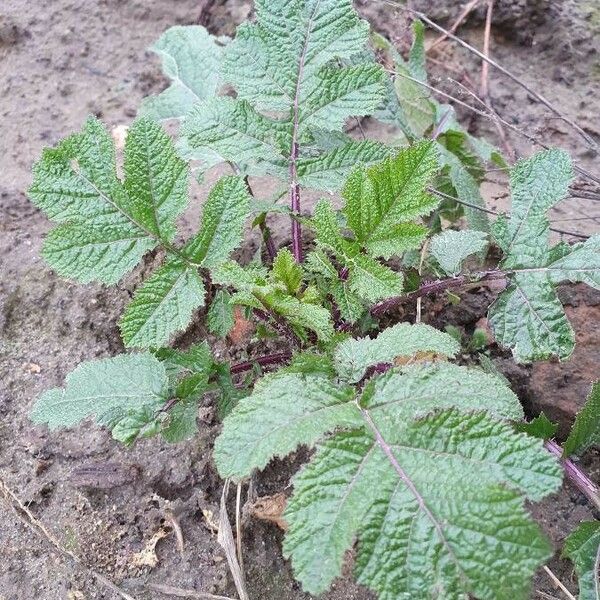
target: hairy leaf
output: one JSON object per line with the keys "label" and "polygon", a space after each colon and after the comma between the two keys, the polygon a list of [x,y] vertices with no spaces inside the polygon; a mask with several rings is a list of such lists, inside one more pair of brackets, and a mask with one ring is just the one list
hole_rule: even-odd
{"label": "hairy leaf", "polygon": [[244,223],[249,213],[250,201],[250,195],[242,177],[228,176],[220,179],[210,192],[203,207],[201,228],[197,236],[187,243],[183,253],[194,262],[205,268],[213,268],[226,261],[232,252],[242,242]]}
{"label": "hairy leaf", "polygon": [[538,153],[529,159],[519,161],[511,171],[511,184],[513,204],[509,218],[501,217],[495,223],[493,232],[505,255],[501,266],[512,272],[509,285],[490,308],[489,319],[499,343],[512,349],[516,359],[521,362],[546,359],[554,355],[564,360],[571,355],[574,345],[574,335],[555,290],[555,285],[562,281],[581,281],[600,289],[600,239],[597,235],[584,242],[570,247],[564,243],[550,248],[548,244],[549,228],[547,211],[565,196],[573,176],[570,159],[563,150],[549,150]]}
{"label": "hairy leaf", "polygon": [[577,529],[567,537],[563,551],[563,555],[571,559],[575,566],[578,577],[579,589],[579,600],[600,600],[600,521],[581,522]]}
{"label": "hairy leaf", "polygon": [[372,165],[387,157],[393,151],[382,143],[370,140],[362,141],[349,141],[344,145],[337,147],[326,153],[313,158],[301,158],[298,162],[298,171],[300,183],[304,186],[326,191],[336,191],[340,189],[351,171],[359,165]]}
{"label": "hairy leaf", "polygon": [[422,324],[411,325],[406,323],[400,323],[386,329],[375,338],[352,339],[342,342],[336,349],[334,358],[337,371],[341,377],[351,382],[357,382],[362,378],[369,367],[382,363],[392,363],[397,357],[409,357],[419,352],[430,352],[446,356],[453,357],[460,351],[460,344],[451,336],[428,325]]}
{"label": "hairy leaf", "polygon": [[100,424],[111,424],[111,428],[116,426],[121,419],[127,418],[128,413],[148,409],[152,412],[162,406],[167,399],[168,383],[165,367],[154,357],[146,352],[90,361],[82,363],[67,376],[65,388],[57,388],[47,391],[37,400],[31,415],[33,421],[37,423],[45,423],[52,429],[72,426],[89,416],[94,416]]}
{"label": "hairy leaf", "polygon": [[167,344],[173,333],[184,330],[189,324],[194,311],[204,305],[205,290],[204,285],[196,269],[190,267],[180,259],[173,259],[164,264],[136,291],[133,301],[128,305],[119,323],[124,343],[128,347],[157,347]]}
{"label": "hairy leaf", "polygon": [[167,30],[150,49],[161,57],[164,74],[171,80],[171,85],[158,95],[146,98],[140,108],[140,114],[159,120],[175,118],[182,119],[197,101],[214,96],[217,90],[220,78],[219,74],[222,49],[215,38],[207,32],[205,28],[200,26],[176,26]]}
{"label": "hairy leaf", "polygon": [[225,160],[239,164],[244,172],[257,175],[268,174],[287,180],[290,174],[289,163],[293,156],[295,177],[304,185],[330,190],[337,189],[352,165],[349,161],[369,163],[385,155],[384,147],[373,142],[349,142],[345,148],[323,149],[312,155],[298,155],[298,149],[313,140],[317,129],[339,135],[348,118],[371,114],[380,105],[385,94],[387,81],[384,69],[373,59],[348,65],[348,60],[364,50],[368,37],[368,24],[358,18],[350,0],[299,0],[291,3],[286,0],[257,0],[256,5],[256,21],[239,26],[235,38],[226,48],[222,68],[223,78],[236,89],[237,98],[217,97],[197,103],[186,122],[183,132],[186,143],[196,152],[209,150]]}
{"label": "hairy leaf", "polygon": [[[531,574],[551,554],[549,545],[523,509],[523,498],[535,484],[535,498],[547,495],[560,486],[560,469],[538,441],[513,432],[508,425],[501,424],[482,414],[465,415],[450,409],[411,423],[396,437],[389,426],[390,438],[380,434],[380,419],[364,410],[366,429],[339,434],[323,444],[309,465],[294,479],[294,493],[284,514],[289,526],[283,552],[292,559],[292,565],[306,592],[318,594],[326,590],[333,578],[340,574],[344,554],[358,533],[359,547],[356,565],[357,580],[378,592],[380,598],[390,599],[398,597],[464,599],[469,594],[488,598],[505,597],[526,598]],[[502,566],[511,563],[510,573]]]}
{"label": "hairy leaf", "polygon": [[487,245],[486,234],[482,232],[469,230],[453,231],[455,230],[447,230],[442,233],[432,238],[430,246],[431,253],[447,275],[455,275],[459,273],[462,267],[462,263],[467,257],[484,249]]}
{"label": "hairy leaf", "polygon": [[230,294],[224,290],[218,290],[215,295],[208,311],[206,318],[207,325],[210,332],[222,338],[226,337],[234,326],[234,308]]}
{"label": "hairy leaf", "polygon": [[395,433],[399,435],[398,427],[402,427],[412,419],[423,416],[437,409],[457,408],[465,412],[472,410],[485,410],[500,418],[512,420],[519,420],[523,418],[523,410],[517,397],[506,384],[496,377],[476,368],[468,368],[444,362],[436,363],[421,363],[405,366],[398,370],[389,371],[383,375],[374,379],[364,391],[361,404],[377,417],[385,434],[387,430],[385,417],[389,416]]}
{"label": "hairy leaf", "polygon": [[285,175],[286,171],[282,163],[284,159],[276,134],[282,135],[285,131],[277,122],[260,114],[247,101],[223,97],[216,97],[199,103],[192,109],[183,124],[182,133],[188,144],[196,150],[207,148],[217,153],[223,160],[245,164],[258,163],[258,167],[251,172],[255,174]]}
{"label": "hairy leaf", "polygon": [[438,167],[437,154],[434,143],[428,141],[424,141],[403,150],[379,164],[365,169],[359,169],[351,175],[343,189],[345,204],[344,210],[349,226],[354,233],[358,242],[369,250],[373,255],[388,258],[394,254],[400,254],[405,250],[418,245],[425,235],[425,229],[418,230],[413,227],[407,231],[400,226],[430,212],[437,206],[438,201],[426,193],[425,189]]}
{"label": "hairy leaf", "polygon": [[272,274],[275,280],[283,285],[289,294],[295,295],[298,291],[302,281],[303,273],[302,268],[296,263],[292,254],[287,248],[282,248],[278,253],[273,262]]}
{"label": "hairy leaf", "polygon": [[370,256],[361,252],[359,244],[343,239],[337,217],[330,203],[326,200],[322,200],[316,205],[312,222],[317,234],[317,241],[334,251],[337,257],[348,270],[348,289],[359,298],[369,302],[373,302],[401,294],[403,287],[403,277],[401,273],[393,271]]}
{"label": "hairy leaf", "polygon": [[542,411],[540,415],[529,422],[525,423],[517,423],[516,426],[517,431],[520,431],[537,438],[547,440],[554,437],[558,429],[558,424],[551,422]]}
{"label": "hairy leaf", "polygon": [[113,284],[139,262],[144,253],[159,243],[168,244],[175,234],[175,220],[187,204],[187,167],[176,155],[171,141],[158,125],[146,119],[138,119],[129,130],[125,147],[125,180],[121,183],[116,173],[114,144],[108,132],[98,120],[89,117],[82,132],[65,139],[55,148],[44,151],[42,158],[34,167],[34,180],[29,192],[32,201],[52,219],[62,224],[50,233],[43,251],[45,258],[60,274],[87,282],[95,280]]}
{"label": "hairy leaf", "polygon": [[592,387],[587,399],[586,403],[581,411],[576,416],[575,422],[567,439],[563,446],[565,457],[574,454],[580,454],[590,447],[596,445],[600,445],[600,382],[595,382]]}
{"label": "hairy leaf", "polygon": [[312,444],[321,436],[339,426],[355,426],[360,418],[357,406],[352,402],[353,392],[350,388],[337,388],[322,377],[287,374],[273,377],[267,377],[256,386],[252,395],[242,400],[231,415],[225,419],[223,431],[215,443],[215,459],[220,476],[240,478],[248,476],[253,468],[263,468],[273,456],[284,456],[301,444]]}

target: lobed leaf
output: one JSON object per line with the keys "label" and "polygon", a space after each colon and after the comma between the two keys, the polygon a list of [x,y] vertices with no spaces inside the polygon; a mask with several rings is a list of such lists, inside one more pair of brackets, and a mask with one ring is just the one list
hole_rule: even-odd
{"label": "lobed leaf", "polygon": [[222,53],[222,48],[215,37],[209,34],[205,28],[200,26],[176,26],[168,29],[150,49],[161,57],[164,73],[171,81],[171,85],[158,95],[145,98],[140,107],[139,113],[156,120],[177,119],[183,118],[197,101],[214,96],[220,83],[220,64]]}
{"label": "lobed leaf", "polygon": [[321,594],[340,573],[343,556],[357,534],[360,541],[355,571],[359,582],[377,591],[380,598],[431,598],[464,599],[469,595],[488,598],[526,598],[532,572],[552,554],[548,543],[523,509],[523,497],[534,484],[536,498],[553,492],[560,484],[560,468],[538,441],[513,432],[510,427],[480,413],[466,414],[447,409],[411,423],[397,436],[383,437],[378,417],[363,410],[366,430],[337,434],[321,446],[315,456],[294,480],[294,493],[284,514],[289,526],[284,543],[284,554],[291,558],[295,573],[308,593]]}
{"label": "lobed leaf", "polygon": [[173,333],[183,330],[189,325],[194,311],[204,305],[205,289],[197,270],[179,259],[171,259],[158,269],[136,292],[133,300],[127,307],[119,323],[123,340],[126,347],[158,347],[167,344]]}
{"label": "lobed leaf", "polygon": [[112,421],[113,428],[119,419],[115,416],[126,417],[128,412],[146,409],[153,411],[162,406],[168,398],[168,381],[165,368],[155,357],[147,353],[140,353],[95,360],[82,363],[66,377],[66,387],[53,389],[44,393],[36,402],[31,414],[32,420],[36,423],[46,423],[51,430],[72,426],[89,416],[95,416],[97,421],[102,424]]}
{"label": "lobed leaf", "polygon": [[146,252],[160,243],[167,244],[175,235],[175,220],[187,204],[187,167],[176,155],[172,142],[158,125],[146,119],[137,119],[129,130],[125,147],[125,181],[121,182],[117,176],[114,144],[110,135],[99,121],[91,117],[86,122],[83,131],[64,140],[55,148],[44,151],[41,159],[34,167],[34,180],[29,192],[30,198],[53,220],[62,224],[49,234],[43,250],[44,257],[61,275],[76,278],[83,282],[97,280],[107,283],[115,283],[138,263]]}
{"label": "lobed leaf", "polygon": [[190,260],[205,268],[213,268],[225,262],[242,241],[244,224],[250,210],[250,194],[242,177],[228,176],[220,179],[210,192],[203,206],[202,220],[199,233],[187,243],[183,251]]}
{"label": "lobed leaf", "polygon": [[449,275],[455,275],[459,273],[462,267],[463,261],[469,256],[485,249],[487,245],[486,234],[480,231],[468,230],[455,231],[453,230],[447,230],[442,233],[435,236],[431,239],[430,249],[431,253],[445,273]]}
{"label": "lobed leaf", "polygon": [[334,359],[339,376],[350,382],[357,382],[362,378],[369,367],[384,363],[393,363],[397,357],[411,357],[418,352],[431,352],[445,356],[454,357],[460,350],[460,344],[451,336],[425,324],[414,324],[400,323],[386,329],[375,338],[350,339],[343,342],[336,347]]}
{"label": "lobed leaf", "polygon": [[287,374],[265,378],[256,386],[252,395],[242,400],[231,414],[225,419],[222,433],[216,440],[214,452],[216,465],[221,476],[239,479],[248,476],[254,468],[264,468],[273,456],[286,456],[300,444],[311,445],[325,433],[344,426],[355,426],[360,418],[357,406],[352,401],[354,392],[349,388],[338,388],[322,377]]}
{"label": "lobed leaf", "polygon": [[434,143],[425,141],[400,151],[397,155],[369,168],[356,170],[349,178],[342,191],[345,201],[344,212],[349,226],[354,233],[358,242],[365,247],[374,255],[388,258],[394,254],[400,254],[406,249],[417,246],[424,237],[426,230],[413,227],[407,230],[400,226],[432,211],[437,206],[438,201],[426,193],[425,189],[438,168],[437,155]]}

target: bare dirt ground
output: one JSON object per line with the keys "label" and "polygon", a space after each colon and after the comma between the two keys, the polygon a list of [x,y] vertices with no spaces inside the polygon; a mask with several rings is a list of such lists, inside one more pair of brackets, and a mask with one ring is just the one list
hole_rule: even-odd
{"label": "bare dirt ground", "polygon": [[[0,6],[0,431],[0,477],[63,547],[137,599],[167,598],[147,584],[165,584],[234,597],[236,593],[212,526],[222,488],[209,457],[218,426],[207,411],[199,437],[174,447],[157,440],[146,440],[127,451],[92,425],[53,434],[31,425],[27,415],[37,394],[62,383],[65,375],[81,361],[123,351],[116,323],[139,274],[131,277],[116,289],[93,285],[83,286],[58,279],[38,257],[48,222],[26,199],[31,167],[43,148],[79,128],[87,114],[98,114],[110,127],[131,122],[141,98],[164,87],[157,60],[145,50],[169,25],[197,23],[201,11],[199,0],[51,0],[5,0]],[[498,0],[492,40],[492,55],[581,124],[591,136],[600,142],[600,9],[595,1]],[[0,600],[117,599],[119,595],[36,535],[0,495]],[[566,427],[597,375],[600,350],[600,295],[578,287],[563,292],[569,315],[578,333],[578,347],[572,361],[517,368],[505,354],[496,353],[496,363],[510,378],[531,415],[543,408]],[[510,122],[537,135],[547,143],[565,147],[583,167],[600,175],[600,160],[565,123],[553,117],[517,85],[491,71],[490,89],[495,108]],[[280,552],[281,533],[271,524],[249,520],[245,530],[244,557],[251,600],[295,600],[310,598],[301,592]],[[567,487],[559,495],[532,509],[556,547],[579,521],[593,515],[578,492]],[[446,42],[432,56],[433,82],[465,101],[470,99],[447,76],[478,89],[480,65],[473,57]],[[485,312],[485,298],[470,293],[458,307],[447,308],[428,302],[423,317],[438,326],[450,321],[470,332]],[[600,212],[592,200],[569,199],[552,214],[557,225],[581,233],[597,232]],[[409,38],[405,16],[375,0],[356,2],[374,24],[403,48]],[[251,12],[251,2],[219,1],[207,15],[210,29],[228,34]],[[270,494],[287,488],[290,474],[305,456],[302,452],[295,459],[270,466],[257,482],[259,494]],[[180,554],[173,532],[157,543],[155,567],[141,565],[139,554],[174,513],[178,516],[186,546]],[[420,0],[414,4],[446,23],[455,19],[465,2]],[[365,600],[373,596],[343,577],[324,598],[328,600]],[[459,32],[479,48],[483,42],[483,13],[479,9]],[[506,207],[504,182],[495,177],[485,187],[490,207]],[[497,142],[497,131],[489,121],[478,117],[470,122],[473,131]],[[557,558],[550,565],[569,588],[574,589],[571,566]],[[518,155],[529,155],[534,149],[527,141],[509,132],[510,143]],[[600,479],[600,459],[592,452],[582,460],[594,479]],[[542,572],[534,581],[534,589],[561,597]],[[207,186],[194,190],[191,214],[196,215]],[[276,230],[276,239],[283,242],[285,230]],[[471,118],[466,111],[459,111],[466,123]],[[251,349],[236,348],[239,357]],[[195,324],[192,335],[203,333]]]}

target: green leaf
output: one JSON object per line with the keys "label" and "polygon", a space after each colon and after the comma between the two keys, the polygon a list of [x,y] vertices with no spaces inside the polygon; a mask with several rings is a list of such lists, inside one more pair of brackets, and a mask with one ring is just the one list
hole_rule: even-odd
{"label": "green leaf", "polygon": [[346,340],[337,346],[334,358],[337,371],[342,378],[351,382],[357,382],[362,378],[369,367],[382,363],[392,363],[397,357],[409,357],[419,352],[431,352],[445,356],[454,357],[460,350],[460,344],[451,336],[425,324],[412,325],[405,323],[400,323],[386,329],[373,339],[366,338]]}
{"label": "green leaf", "polygon": [[333,326],[330,311],[320,306],[304,302],[296,298],[283,293],[279,290],[269,291],[269,292],[262,297],[264,304],[270,309],[283,316],[291,323],[296,326],[314,331],[321,340],[326,341],[332,338],[335,332]]}
{"label": "green leaf", "polygon": [[226,290],[218,290],[215,295],[208,311],[206,318],[207,326],[210,332],[221,338],[225,338],[234,326],[234,320],[233,305],[231,296]]}
{"label": "green leaf", "polygon": [[301,132],[307,128],[316,128],[337,131],[342,130],[345,122],[350,116],[364,116],[373,112],[381,102],[384,92],[385,75],[381,66],[374,64],[364,65],[342,68],[333,68],[325,67],[315,74],[312,88],[305,98],[305,103],[301,104],[298,118]]}
{"label": "green leaf", "polygon": [[211,191],[203,206],[202,221],[199,234],[187,243],[184,249],[184,254],[194,262],[205,268],[213,268],[225,262],[242,241],[244,225],[250,209],[250,194],[242,177],[228,176],[221,178]]}
{"label": "green leaf", "polygon": [[[460,151],[456,146],[450,145],[448,149],[438,144],[440,155],[441,163],[448,168],[448,176],[458,199],[466,203],[464,210],[469,226],[474,230],[486,232],[490,230],[489,220],[485,212],[477,208],[486,209],[485,202],[481,195],[479,183],[470,170],[470,164],[466,162],[464,155],[456,154]],[[451,134],[459,134],[464,138],[461,142],[465,144],[466,134],[461,131],[448,131],[445,137]]]}
{"label": "green leaf", "polygon": [[303,274],[302,267],[296,263],[292,253],[286,248],[281,248],[273,261],[272,274],[274,280],[282,284],[290,295],[294,295],[298,292],[302,282]]}
{"label": "green leaf", "polygon": [[364,410],[365,430],[339,434],[324,443],[310,462],[294,480],[294,493],[284,514],[289,526],[284,543],[284,554],[291,558],[294,571],[307,593],[321,594],[340,573],[344,554],[358,534],[359,542],[356,571],[358,581],[379,593],[379,598],[429,598],[462,599],[470,595],[487,598],[527,598],[530,576],[551,554],[550,546],[523,509],[523,498],[534,485],[536,499],[553,492],[560,486],[560,468],[539,441],[513,432],[511,428],[481,413],[467,414],[448,409],[413,422],[388,438],[381,434],[379,417]]}
{"label": "green leaf", "polygon": [[403,290],[403,277],[402,273],[396,272],[367,255],[359,254],[352,257],[344,255],[343,260],[350,270],[350,275],[348,280],[350,290],[359,297],[368,302],[374,303],[384,299],[400,295]]}
{"label": "green leaf", "polygon": [[508,287],[490,308],[489,319],[499,343],[512,349],[516,360],[523,362],[546,359],[554,355],[562,359],[570,357],[574,347],[574,335],[555,290],[555,285],[562,281],[581,281],[600,289],[600,239],[597,235],[582,243],[570,247],[565,244],[548,247],[549,225],[546,212],[566,195],[573,176],[571,163],[567,154],[560,150],[548,150],[535,155],[530,159],[519,161],[511,171],[511,182],[513,205],[509,218],[501,217],[494,223],[493,233],[505,254],[501,267],[511,272]]}
{"label": "green leaf", "polygon": [[252,395],[242,400],[235,409],[224,421],[223,430],[215,444],[214,457],[219,472],[222,477],[242,478],[250,474],[253,468],[264,468],[272,457],[286,455],[301,444],[312,444],[322,435],[340,426],[354,426],[360,418],[357,405],[352,402],[353,392],[350,388],[337,388],[322,377],[287,374],[281,376],[267,377],[257,384]]}
{"label": "green leaf", "polygon": [[164,405],[168,397],[168,381],[165,368],[155,357],[147,353],[140,353],[90,361],[82,363],[67,376],[65,388],[57,388],[47,391],[37,400],[31,415],[33,422],[47,424],[51,430],[73,426],[87,417],[94,416],[99,424],[115,426],[130,413],[147,409],[152,412]]}
{"label": "green leaf", "polygon": [[517,423],[515,427],[517,431],[523,432],[529,435],[540,439],[547,440],[554,437],[558,429],[558,424],[551,422],[542,411],[540,415],[529,422],[525,423]]}
{"label": "green leaf", "polygon": [[83,282],[97,280],[107,283],[115,283],[138,263],[146,252],[160,243],[168,243],[175,235],[175,220],[187,204],[187,167],[176,155],[171,140],[158,125],[146,119],[138,119],[129,130],[125,147],[125,181],[121,183],[116,173],[114,144],[110,135],[98,120],[89,117],[82,132],[63,140],[56,148],[45,150],[40,161],[34,167],[34,181],[29,191],[30,199],[53,220],[62,224],[50,233],[44,246],[43,255],[60,275],[76,278]]}
{"label": "green leaf", "polygon": [[553,283],[559,283],[567,281],[574,283],[582,282],[596,289],[600,289],[600,235],[594,235],[584,242],[575,244],[568,249],[566,254],[549,263],[545,269]]}
{"label": "green leaf", "polygon": [[[256,0],[256,23],[243,25],[239,28],[235,39],[226,49],[223,71],[224,78],[236,88],[239,97],[255,103],[261,110],[287,113],[296,99],[302,110],[323,83],[321,69],[336,59],[347,58],[364,48],[368,38],[368,24],[360,20],[353,8],[351,0],[332,0],[288,2],[284,0]],[[349,112],[348,117],[357,113]]]}
{"label": "green leaf", "polygon": [[582,522],[578,527],[565,541],[563,555],[569,558],[574,563],[579,582],[579,600],[600,600],[600,522],[594,521],[592,522]]}
{"label": "green leaf", "polygon": [[75,279],[82,283],[97,281],[109,284],[116,284],[125,273],[129,272],[137,265],[144,254],[155,247],[156,241],[148,236],[145,232],[130,225],[124,224],[97,226],[90,226],[77,223],[66,223],[58,226],[50,231],[44,242],[42,256],[59,275]]}
{"label": "green leaf", "polygon": [[470,368],[444,362],[436,363],[418,363],[389,371],[383,375],[372,379],[364,390],[361,405],[377,416],[383,435],[387,434],[386,421],[394,428],[395,434],[400,435],[400,428],[404,427],[411,419],[423,417],[435,410],[456,408],[464,412],[475,410],[485,410],[498,418],[512,420],[523,420],[523,410],[518,398],[502,380],[477,368]]}
{"label": "green leaf", "polygon": [[298,160],[298,173],[300,183],[307,187],[330,192],[339,190],[351,171],[359,165],[369,166],[376,163],[387,157],[393,150],[378,142],[370,140],[356,141],[352,140],[325,153],[320,156],[308,158],[302,158]]}
{"label": "green leaf", "polygon": [[175,332],[184,330],[189,324],[194,311],[204,305],[205,290],[202,280],[195,269],[190,267],[178,259],[172,259],[156,271],[136,292],[133,300],[127,307],[119,323],[124,343],[128,347],[157,347],[166,344]]}
{"label": "green leaf", "polygon": [[198,398],[189,398],[178,402],[170,409],[167,422],[161,430],[161,434],[164,439],[171,443],[177,443],[191,438],[197,433],[198,429],[196,420],[198,413]]}
{"label": "green leaf", "polygon": [[572,164],[568,154],[564,150],[552,149],[537,153],[533,157],[517,162],[510,172],[510,181],[512,200],[510,219],[508,223],[506,255],[503,265],[508,268],[523,267],[536,267],[544,265],[548,255],[548,245],[541,241],[547,241],[549,233],[547,211],[555,205],[567,195],[569,186],[573,178]]}
{"label": "green leaf", "polygon": [[161,58],[164,73],[171,81],[171,85],[158,95],[144,99],[140,108],[140,114],[159,120],[184,117],[197,101],[211,97],[216,93],[220,80],[220,65],[222,50],[215,37],[209,34],[203,26],[176,26],[167,30],[150,49]]}
{"label": "green leaf", "polygon": [[336,375],[335,369],[331,360],[328,356],[309,352],[301,352],[293,356],[290,364],[281,368],[278,372],[283,373],[290,373],[302,375],[321,376],[331,379]]}
{"label": "green leaf", "polygon": [[188,196],[188,175],[186,163],[178,157],[171,140],[159,125],[146,118],[141,118],[136,120],[128,132],[125,144],[125,157],[124,166],[125,178],[124,187],[131,201],[131,210],[133,218],[148,230],[162,239],[171,241],[176,233],[175,220],[187,206]]}
{"label": "green leaf", "polygon": [[251,172],[255,174],[267,174],[284,177],[286,172],[283,162],[285,158],[281,151],[276,134],[282,135],[286,130],[274,120],[259,114],[247,101],[224,97],[219,97],[206,100],[195,105],[183,123],[182,135],[188,144],[196,151],[200,149],[209,149],[217,153],[223,160],[245,164],[257,162],[260,166]]}
{"label": "green leaf", "polygon": [[400,227],[416,218],[429,213],[437,206],[439,201],[426,193],[425,189],[438,168],[436,147],[431,141],[424,141],[400,151],[397,155],[369,168],[354,171],[344,186],[343,193],[345,204],[344,210],[349,226],[354,233],[358,242],[369,250],[373,255],[388,258],[393,254],[399,254],[409,248],[418,246],[424,236],[425,230],[412,227],[407,230]]}
{"label": "green leaf", "polygon": [[467,230],[456,231],[452,230],[447,230],[442,233],[432,238],[430,246],[431,253],[445,273],[449,275],[455,275],[459,273],[462,267],[463,261],[469,256],[485,249],[487,245],[487,237],[485,233],[479,231]]}
{"label": "green leaf", "polygon": [[516,275],[512,278],[509,287],[501,294],[490,308],[488,318],[498,344],[511,348],[517,362],[526,362],[534,360],[546,360],[555,355],[562,359],[566,359],[571,355],[575,341],[574,334],[555,291],[554,287],[545,274]]}
{"label": "green leaf", "polygon": [[567,439],[563,447],[565,456],[569,456],[573,454],[580,454],[592,446],[600,445],[600,382],[595,382],[592,387],[585,404],[583,408],[576,416],[575,422]]}

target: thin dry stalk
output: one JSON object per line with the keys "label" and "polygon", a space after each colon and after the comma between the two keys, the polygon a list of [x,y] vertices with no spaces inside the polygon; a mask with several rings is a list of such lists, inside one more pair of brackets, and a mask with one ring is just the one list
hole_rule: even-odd
{"label": "thin dry stalk", "polygon": [[234,600],[234,599],[227,597],[208,593],[198,592],[194,590],[185,589],[163,584],[150,583],[147,587],[151,590],[164,594],[180,598],[185,598],[195,600]]}
{"label": "thin dry stalk", "polygon": [[565,595],[569,600],[577,600],[564,585],[548,567],[544,566],[544,570],[550,578],[556,587],[558,587]]}
{"label": "thin dry stalk", "polygon": [[0,492],[8,505],[13,511],[19,520],[37,535],[48,542],[62,555],[68,557],[108,589],[125,600],[135,600],[135,598],[125,592],[103,575],[87,566],[79,557],[69,550],[63,547],[55,536],[33,514],[21,501],[18,497],[6,484],[1,478],[0,481]]}
{"label": "thin dry stalk", "polygon": [[379,0],[379,1],[409,13],[418,18],[437,31],[443,34],[455,41],[466,49],[480,58],[512,80],[525,90],[534,98],[545,106],[559,118],[572,127],[586,142],[593,150],[599,150],[598,145],[575,121],[566,115],[562,114],[553,104],[542,95],[534,90],[525,82],[517,76],[494,60],[486,56],[481,52],[453,33],[444,28],[430,19],[422,12],[401,4],[396,0]]}
{"label": "thin dry stalk", "polygon": [[[481,0],[472,0],[466,4],[465,7],[448,30],[451,33],[455,33],[460,25],[461,25],[472,11],[477,7]],[[434,48],[448,38],[448,34],[444,33],[437,38],[431,45],[427,50],[428,51]]]}
{"label": "thin dry stalk", "polygon": [[236,555],[236,544],[234,540],[231,526],[227,512],[227,506],[226,506],[230,483],[229,478],[225,482],[221,499],[219,515],[219,527],[217,540],[225,552],[231,574],[240,600],[250,600],[246,590],[245,578]]}
{"label": "thin dry stalk", "polygon": [[236,544],[238,561],[243,574],[244,568],[242,548],[242,535],[241,512],[241,493],[242,487],[241,483],[238,483],[236,493]]}

